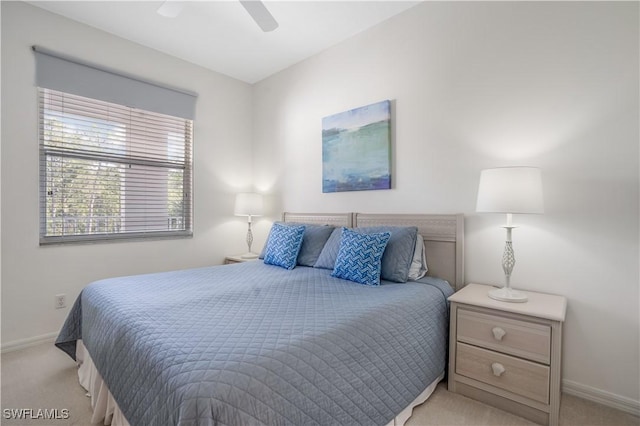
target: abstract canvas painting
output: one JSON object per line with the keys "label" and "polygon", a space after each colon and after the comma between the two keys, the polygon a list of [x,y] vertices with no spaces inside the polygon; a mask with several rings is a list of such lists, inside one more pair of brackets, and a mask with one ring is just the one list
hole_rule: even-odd
{"label": "abstract canvas painting", "polygon": [[323,193],[386,189],[391,189],[391,162],[390,101],[387,100],[322,118],[323,184]]}

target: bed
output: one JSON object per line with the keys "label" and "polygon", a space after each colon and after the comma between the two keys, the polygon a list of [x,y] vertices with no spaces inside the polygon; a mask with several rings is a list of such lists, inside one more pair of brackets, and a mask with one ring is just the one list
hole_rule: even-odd
{"label": "bed", "polygon": [[463,215],[298,214],[284,213],[284,224],[356,228],[361,230],[388,227],[416,227],[424,242],[429,270],[426,277],[403,283],[382,280],[380,286],[366,286],[332,276],[332,269],[298,265],[290,270],[259,261],[98,281],[87,286],[78,297],[55,343],[79,363],[79,379],[91,395],[95,421],[120,425],[147,425],[342,424],[402,425],[410,417],[413,407],[427,399],[445,373],[448,332],[448,306],[446,298],[463,285]]}

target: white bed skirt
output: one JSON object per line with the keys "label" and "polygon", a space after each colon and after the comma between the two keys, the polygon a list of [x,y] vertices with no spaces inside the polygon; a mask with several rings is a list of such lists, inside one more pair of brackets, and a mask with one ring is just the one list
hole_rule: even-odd
{"label": "white bed skirt", "polygon": [[425,402],[432,394],[435,390],[438,383],[444,379],[444,371],[415,399],[390,422],[385,426],[403,426],[407,420],[411,417],[413,409],[417,406]]}
{"label": "white bed skirt", "polygon": [[[89,354],[83,344],[81,340],[78,340],[76,350],[76,358],[79,366],[78,373],[79,381],[82,387],[88,392],[87,396],[90,396],[93,412],[91,420],[91,424],[96,424],[101,423],[105,425],[120,426],[130,426],[127,420],[124,416],[96,368]],[[444,377],[444,372],[435,380],[412,402],[397,416],[385,426],[403,426],[407,420],[411,417],[414,407],[421,404],[427,400],[434,391],[437,385]]]}
{"label": "white bed skirt", "polygon": [[76,357],[79,366],[78,370],[78,374],[80,385],[88,392],[87,394],[91,399],[91,405],[93,412],[91,422],[93,424],[103,423],[104,425],[121,426],[130,426],[95,366],[89,354],[83,344],[81,340],[77,340]]}

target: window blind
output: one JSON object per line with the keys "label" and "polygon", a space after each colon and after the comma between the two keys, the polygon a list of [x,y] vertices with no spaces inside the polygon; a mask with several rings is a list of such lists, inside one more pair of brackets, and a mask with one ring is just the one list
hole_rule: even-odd
{"label": "window blind", "polygon": [[91,63],[37,46],[32,46],[36,61],[36,85],[42,87],[132,107],[193,120],[195,112],[195,105],[197,94],[147,80],[99,65]]}
{"label": "window blind", "polygon": [[192,120],[129,107],[44,88],[39,88],[40,168],[41,198],[41,244],[99,240],[103,239],[187,236],[192,234]]}

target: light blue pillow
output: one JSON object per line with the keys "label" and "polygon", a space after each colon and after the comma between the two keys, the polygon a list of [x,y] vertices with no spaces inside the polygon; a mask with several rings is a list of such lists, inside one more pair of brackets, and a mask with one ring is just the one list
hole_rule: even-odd
{"label": "light blue pillow", "polygon": [[305,230],[302,245],[297,260],[298,265],[312,267],[316,262],[326,242],[335,228],[333,226],[325,225],[305,225]]}
{"label": "light blue pillow", "polygon": [[317,268],[329,269],[334,270],[336,260],[340,246],[342,232],[342,228],[335,228],[326,242],[317,260],[313,266]]}
{"label": "light blue pillow", "polygon": [[383,253],[391,235],[389,232],[366,234],[359,233],[342,227],[342,234],[340,246],[333,271],[331,275],[335,277],[356,282],[362,284],[375,286],[380,285],[381,261]]}
{"label": "light blue pillow", "polygon": [[281,267],[291,270],[296,266],[297,258],[301,247],[305,229],[304,225],[296,226],[286,226],[278,223],[274,223],[270,232],[268,240],[265,249],[264,263]]}
{"label": "light blue pillow", "polygon": [[[321,225],[305,224],[305,230],[301,247],[298,255],[297,264],[303,266],[314,266],[323,249],[327,240],[335,228],[335,227],[328,225]],[[291,222],[275,222],[285,226],[299,226],[303,224]],[[266,243],[259,257],[260,259],[264,259],[266,250]]]}
{"label": "light blue pillow", "polygon": [[353,229],[358,232],[368,234],[374,233],[389,232],[391,235],[381,261],[382,263],[381,278],[385,280],[403,283],[408,280],[411,265],[415,251],[418,231],[417,227],[383,226],[374,226],[372,227],[360,227]]}

